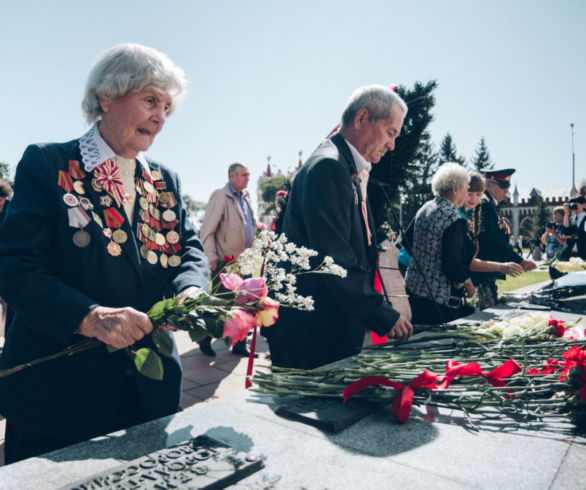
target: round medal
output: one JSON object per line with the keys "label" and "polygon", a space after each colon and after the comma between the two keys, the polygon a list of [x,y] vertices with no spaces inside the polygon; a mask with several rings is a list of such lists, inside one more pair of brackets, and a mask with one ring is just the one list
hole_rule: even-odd
{"label": "round medal", "polygon": [[77,193],[82,195],[85,194],[85,190],[83,184],[83,182],[79,180],[78,180],[73,183],[73,188]]}
{"label": "round medal", "polygon": [[77,230],[73,235],[73,243],[78,247],[83,248],[89,245],[91,238],[89,233],[83,230]]}
{"label": "round medal", "polygon": [[118,256],[121,254],[122,250],[119,244],[113,241],[110,241],[107,246],[107,250],[110,255],[114,256]]}
{"label": "round medal", "polygon": [[162,203],[168,203],[170,200],[170,196],[168,192],[163,192],[159,193],[159,201]]}
{"label": "round medal", "polygon": [[112,230],[109,228],[103,228],[103,232],[106,237],[110,239],[112,238]]}
{"label": "round medal", "polygon": [[144,181],[143,186],[146,192],[149,193],[149,194],[154,192],[154,188],[152,184],[150,182],[146,181]]}
{"label": "round medal", "polygon": [[146,198],[142,196],[141,196],[139,200],[139,205],[143,210],[147,210],[149,208],[149,204]]}
{"label": "round medal", "polygon": [[172,267],[176,267],[180,265],[181,263],[181,259],[179,256],[175,255],[172,256],[168,258],[168,265]]}
{"label": "round medal", "polygon": [[153,265],[157,263],[158,259],[156,254],[154,251],[150,250],[149,249],[147,256],[147,261],[151,264]]}
{"label": "round medal", "polygon": [[120,244],[122,244],[126,242],[128,238],[126,232],[125,233],[122,229],[118,229],[114,231],[112,235],[112,239],[116,242]]}
{"label": "round medal", "polygon": [[69,206],[73,207],[79,205],[79,201],[76,196],[70,193],[66,193],[63,197],[64,202]]}
{"label": "round medal", "polygon": [[155,236],[155,243],[160,246],[164,245],[165,243],[165,236],[160,233],[156,233]]}
{"label": "round medal", "polygon": [[102,191],[102,187],[101,184],[98,183],[96,178],[93,178],[91,181],[91,185],[93,189],[97,192],[101,192]]}
{"label": "round medal", "polygon": [[142,258],[146,260],[148,255],[148,251],[149,251],[145,245],[144,244],[140,247],[139,252]]}
{"label": "round medal", "polygon": [[164,221],[169,222],[171,222],[175,220],[176,219],[176,215],[175,212],[170,209],[165,210],[162,215]]}
{"label": "round medal", "polygon": [[152,170],[151,173],[152,178],[155,180],[160,180],[162,179],[162,175],[160,171],[158,170]]}
{"label": "round medal", "polygon": [[180,236],[176,231],[172,230],[166,234],[166,236],[167,242],[170,244],[175,244],[179,242],[180,238]]}
{"label": "round medal", "polygon": [[150,214],[157,220],[160,220],[161,214],[160,210],[155,207],[155,206],[151,204],[149,207]]}
{"label": "round medal", "polygon": [[150,228],[147,223],[142,223],[141,228],[143,235],[147,238],[149,238],[151,229]]}
{"label": "round medal", "polygon": [[168,267],[168,257],[165,253],[161,253],[160,258],[161,267],[166,268]]}

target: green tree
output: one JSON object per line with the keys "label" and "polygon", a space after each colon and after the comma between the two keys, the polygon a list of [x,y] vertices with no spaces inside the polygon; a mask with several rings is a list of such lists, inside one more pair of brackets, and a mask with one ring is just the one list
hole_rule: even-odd
{"label": "green tree", "polygon": [[439,154],[439,163],[442,164],[448,162],[453,162],[458,163],[465,166],[465,158],[458,154],[455,144],[452,137],[449,133],[446,133],[440,145]]}
{"label": "green tree", "polygon": [[183,200],[185,204],[188,217],[191,219],[197,231],[199,231],[205,213],[206,203],[194,199],[188,194],[183,194]]}
{"label": "green tree", "polygon": [[491,159],[484,137],[481,137],[478,147],[476,148],[474,156],[471,163],[471,167],[477,171],[482,173],[487,170],[490,170],[494,168],[494,164]]}
{"label": "green tree", "polygon": [[11,177],[11,169],[9,164],[5,162],[0,162],[0,178],[5,180],[9,182],[12,187],[13,185],[13,181]]}
{"label": "green tree", "polygon": [[262,200],[270,205],[266,209],[267,213],[275,210],[275,196],[277,191],[282,190],[290,191],[290,175],[276,175],[278,176],[269,177],[260,184]]}
{"label": "green tree", "polygon": [[547,204],[539,194],[535,196],[536,206],[536,211],[532,219],[532,225],[531,229],[532,237],[536,238],[540,238],[545,231],[546,225],[552,218],[550,209]]}
{"label": "green tree", "polygon": [[[432,110],[435,104],[435,99],[433,93],[437,86],[437,82],[433,80],[426,83],[416,82],[412,88],[401,86],[396,90],[409,106],[400,137],[396,139],[395,150],[391,152],[387,152],[378,164],[373,165],[368,187],[368,194],[379,241],[386,239],[387,232],[391,229],[398,230],[399,225],[398,220],[401,190],[409,189],[412,181],[416,180],[420,169],[416,163],[421,161],[424,150],[421,145],[422,140],[427,141],[429,137],[425,131],[433,119]],[[384,185],[376,185],[375,180]]]}

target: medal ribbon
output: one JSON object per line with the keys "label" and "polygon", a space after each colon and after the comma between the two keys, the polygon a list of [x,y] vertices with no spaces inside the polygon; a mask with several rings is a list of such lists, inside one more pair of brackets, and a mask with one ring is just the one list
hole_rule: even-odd
{"label": "medal ribbon", "polygon": [[116,163],[112,160],[106,160],[94,169],[93,173],[97,183],[117,201],[118,205],[126,203],[127,199],[125,194],[122,180],[120,178],[120,171]]}
{"label": "medal ribbon", "polygon": [[73,160],[69,160],[69,173],[73,178],[77,179],[81,179],[85,178],[85,173],[81,170],[80,166],[79,161]]}
{"label": "medal ribbon", "polygon": [[69,223],[70,227],[77,228],[82,228],[86,226],[91,220],[87,214],[81,207],[77,206],[78,207],[73,207],[68,209],[68,213]]}
{"label": "medal ribbon", "polygon": [[62,188],[67,192],[70,192],[73,188],[73,183],[70,174],[62,170],[58,170],[58,185]]}
{"label": "medal ribbon", "polygon": [[104,210],[104,216],[106,223],[109,228],[119,228],[122,224],[124,222],[124,218],[120,212],[115,208],[111,207]]}

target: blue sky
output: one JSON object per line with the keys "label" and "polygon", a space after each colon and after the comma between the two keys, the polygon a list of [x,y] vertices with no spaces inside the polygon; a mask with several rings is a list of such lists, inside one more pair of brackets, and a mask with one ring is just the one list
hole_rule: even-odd
{"label": "blue sky", "polygon": [[449,131],[460,153],[470,158],[483,135],[496,166],[518,168],[513,181],[520,187],[561,187],[571,185],[571,121],[575,124],[576,181],[586,177],[586,4],[583,0],[407,1],[252,1],[110,1],[90,2],[21,0],[0,3],[1,114],[0,123],[0,160],[16,165],[28,143],[69,140],[80,136],[87,128],[79,108],[87,73],[99,53],[120,42],[140,42],[164,52],[184,70],[191,83],[185,102],[167,122],[148,154],[175,169],[181,175],[184,191],[205,202],[213,190],[225,184],[227,166],[235,160],[248,164],[253,178],[248,189],[253,191],[270,154],[273,163],[284,171],[295,166],[300,149],[305,159],[337,122],[353,88],[370,83],[395,83],[410,86],[416,81],[437,80],[435,119],[430,128],[436,146]]}

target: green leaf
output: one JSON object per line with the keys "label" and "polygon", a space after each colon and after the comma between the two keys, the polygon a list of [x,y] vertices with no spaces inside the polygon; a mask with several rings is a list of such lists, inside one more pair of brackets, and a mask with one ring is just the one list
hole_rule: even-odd
{"label": "green leaf", "polygon": [[191,340],[198,343],[202,341],[207,335],[207,333],[202,329],[196,328],[198,329],[195,329],[189,330],[189,335]]}
{"label": "green leaf", "polygon": [[167,357],[170,357],[173,351],[173,341],[171,337],[164,331],[159,328],[155,328],[152,333],[152,339],[158,350],[161,354]]}
{"label": "green leaf", "polygon": [[148,316],[153,323],[157,322],[158,323],[163,319],[166,313],[176,307],[178,303],[179,299],[177,298],[169,298],[155,303],[147,313]]}
{"label": "green leaf", "polygon": [[135,365],[139,373],[148,378],[159,381],[163,379],[163,364],[160,356],[151,349],[147,348],[141,348],[136,352],[136,356],[134,360]]}

